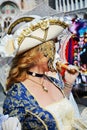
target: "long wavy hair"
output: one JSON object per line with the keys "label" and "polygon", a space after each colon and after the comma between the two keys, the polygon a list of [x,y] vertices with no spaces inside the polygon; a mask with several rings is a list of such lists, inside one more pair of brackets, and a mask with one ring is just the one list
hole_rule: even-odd
{"label": "long wavy hair", "polygon": [[23,53],[18,55],[18,54],[15,56],[12,62],[11,69],[10,69],[8,77],[7,76],[6,90],[9,90],[14,83],[16,83],[24,81],[27,77],[27,70],[36,65],[37,65],[38,61],[39,61],[42,54],[44,54],[44,56],[48,57],[49,62],[50,61],[53,61],[54,57],[55,49],[54,45],[55,46],[53,41],[49,41],[47,42],[42,44],[37,46],[38,47],[35,47]]}

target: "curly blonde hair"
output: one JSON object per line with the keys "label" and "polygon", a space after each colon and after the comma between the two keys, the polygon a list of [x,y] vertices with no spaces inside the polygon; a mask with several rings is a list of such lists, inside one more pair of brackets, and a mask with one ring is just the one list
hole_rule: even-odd
{"label": "curly blonde hair", "polygon": [[10,89],[12,84],[23,81],[27,78],[27,73],[26,73],[28,69],[29,69],[37,64],[40,59],[41,54],[44,54],[44,56],[48,57],[48,61],[50,58],[52,62],[54,60],[55,46],[53,41],[48,41],[48,42],[38,45],[38,46],[31,49],[21,54],[15,56],[15,57],[12,62],[11,68],[9,72],[8,79],[7,77],[6,89],[8,90]]}

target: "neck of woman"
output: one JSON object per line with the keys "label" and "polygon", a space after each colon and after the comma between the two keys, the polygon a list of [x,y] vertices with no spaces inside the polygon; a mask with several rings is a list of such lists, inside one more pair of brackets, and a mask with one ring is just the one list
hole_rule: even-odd
{"label": "neck of woman", "polygon": [[36,67],[33,67],[30,69],[28,71],[39,74],[45,74],[45,70],[43,68],[35,66]]}
{"label": "neck of woman", "polygon": [[27,71],[28,79],[34,79],[36,81],[41,83],[43,81],[45,72],[44,72],[42,68],[36,67],[34,67],[28,70]]}

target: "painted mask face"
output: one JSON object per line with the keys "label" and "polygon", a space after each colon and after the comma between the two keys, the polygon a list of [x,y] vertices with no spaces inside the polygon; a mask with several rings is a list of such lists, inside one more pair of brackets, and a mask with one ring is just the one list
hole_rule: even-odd
{"label": "painted mask face", "polygon": [[55,45],[54,41],[50,40],[52,41],[47,41],[47,42],[40,45],[39,46],[39,51],[43,53],[45,57],[49,58],[48,59],[48,67],[50,71],[54,71],[55,69],[53,65],[54,61],[55,53]]}

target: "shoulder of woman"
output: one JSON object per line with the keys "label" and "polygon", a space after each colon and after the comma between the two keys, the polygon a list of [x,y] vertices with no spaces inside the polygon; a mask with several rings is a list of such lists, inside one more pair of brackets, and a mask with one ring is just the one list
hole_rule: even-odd
{"label": "shoulder of woman", "polygon": [[14,83],[11,87],[7,92],[6,96],[12,96],[16,97],[14,96],[18,97],[16,96],[21,96],[21,95],[24,91],[25,87],[22,87],[24,86],[20,83]]}

